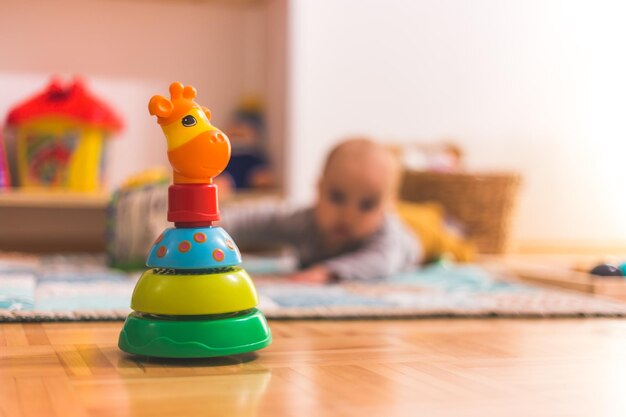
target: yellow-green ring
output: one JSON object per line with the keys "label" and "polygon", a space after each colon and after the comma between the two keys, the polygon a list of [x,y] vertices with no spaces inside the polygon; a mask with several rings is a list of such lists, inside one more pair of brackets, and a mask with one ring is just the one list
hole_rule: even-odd
{"label": "yellow-green ring", "polygon": [[131,301],[131,308],[136,311],[146,313],[166,315],[196,315],[219,314],[242,311],[254,308],[258,303],[258,296],[253,283],[245,269],[237,268],[233,271],[210,274],[159,274],[157,269],[150,269],[144,272],[136,284]]}

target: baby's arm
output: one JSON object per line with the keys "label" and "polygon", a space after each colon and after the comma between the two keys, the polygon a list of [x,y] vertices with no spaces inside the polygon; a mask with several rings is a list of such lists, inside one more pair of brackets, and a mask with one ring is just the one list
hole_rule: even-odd
{"label": "baby's arm", "polygon": [[260,202],[239,204],[235,204],[227,206],[221,210],[221,219],[218,225],[225,229],[234,239],[237,243],[243,246],[247,245],[272,244],[283,244],[287,243],[289,219],[292,215],[291,211],[283,204],[272,201],[262,201]]}
{"label": "baby's arm", "polygon": [[304,270],[299,271],[290,275],[289,278],[290,281],[303,283],[314,284],[324,284],[332,282],[336,280],[336,279],[332,272],[326,266],[322,264],[318,264],[308,268]]}
{"label": "baby's arm", "polygon": [[421,260],[423,251],[420,242],[416,236],[399,224],[393,222],[386,227],[384,232],[376,235],[360,249],[325,261],[317,266],[323,266],[328,272],[330,279],[334,279],[350,281],[372,281],[396,274],[418,264]]}
{"label": "baby's arm", "polygon": [[304,270],[295,273],[290,276],[290,281],[315,284],[325,284],[340,280],[347,280],[370,281],[390,276],[407,268],[412,262],[408,262],[410,254],[394,254],[382,251],[377,246],[366,248],[322,262]]}

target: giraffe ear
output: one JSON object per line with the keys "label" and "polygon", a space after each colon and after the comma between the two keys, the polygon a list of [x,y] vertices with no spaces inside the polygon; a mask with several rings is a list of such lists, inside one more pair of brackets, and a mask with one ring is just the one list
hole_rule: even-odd
{"label": "giraffe ear", "polygon": [[205,114],[206,115],[208,120],[210,121],[211,119],[211,111],[206,107],[202,106],[202,109]]}
{"label": "giraffe ear", "polygon": [[170,116],[172,112],[174,107],[172,102],[166,98],[159,95],[155,95],[150,99],[149,104],[149,111],[151,115],[156,115],[157,117],[166,118]]}

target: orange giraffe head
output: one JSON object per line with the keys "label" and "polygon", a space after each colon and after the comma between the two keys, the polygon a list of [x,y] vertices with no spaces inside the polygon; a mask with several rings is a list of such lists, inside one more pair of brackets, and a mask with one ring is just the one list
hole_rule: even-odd
{"label": "orange giraffe head", "polygon": [[168,158],[174,170],[174,184],[195,183],[211,183],[213,178],[221,173],[229,163],[231,152],[230,143],[226,135],[210,123],[211,114],[208,108],[199,105],[193,100],[196,96],[196,89],[191,86],[184,86],[179,82],[175,82],[170,85],[170,100],[157,94],[151,98],[149,104],[149,111],[151,115],[156,115],[159,123],[167,140],[168,148]]}

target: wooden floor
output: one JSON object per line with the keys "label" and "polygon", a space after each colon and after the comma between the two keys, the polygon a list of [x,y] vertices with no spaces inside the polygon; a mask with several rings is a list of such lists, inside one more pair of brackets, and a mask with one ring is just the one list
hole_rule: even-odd
{"label": "wooden floor", "polygon": [[626,416],[626,320],[495,320],[315,321],[271,322],[275,343],[258,354],[214,360],[188,361],[138,360],[119,351],[116,346],[121,323],[0,324],[0,415],[4,417],[51,416],[151,416],[299,416],[382,416]]}

